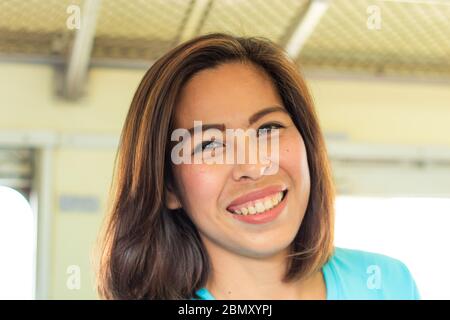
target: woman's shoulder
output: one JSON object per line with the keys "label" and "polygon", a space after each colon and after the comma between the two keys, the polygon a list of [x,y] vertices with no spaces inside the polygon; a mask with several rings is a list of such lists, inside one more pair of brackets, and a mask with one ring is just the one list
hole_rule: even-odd
{"label": "woman's shoulder", "polygon": [[329,261],[325,264],[323,269],[324,275],[326,281],[330,299],[419,299],[420,297],[414,280],[407,266],[401,261],[386,255],[372,252],[336,247]]}

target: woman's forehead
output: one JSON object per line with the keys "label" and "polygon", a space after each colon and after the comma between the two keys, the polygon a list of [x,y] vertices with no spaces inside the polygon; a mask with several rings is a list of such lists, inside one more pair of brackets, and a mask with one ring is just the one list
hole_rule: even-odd
{"label": "woman's forehead", "polygon": [[206,69],[197,74],[186,84],[181,93],[176,107],[175,120],[177,127],[185,127],[192,125],[193,121],[214,122],[228,122],[232,123],[239,122],[246,122],[249,117],[256,112],[269,106],[276,105],[282,105],[281,99],[270,78],[256,68],[239,63],[223,65],[214,69]]}

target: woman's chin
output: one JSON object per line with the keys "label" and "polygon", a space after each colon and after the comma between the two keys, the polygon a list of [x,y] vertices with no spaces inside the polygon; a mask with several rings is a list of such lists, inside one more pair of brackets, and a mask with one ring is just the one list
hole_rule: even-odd
{"label": "woman's chin", "polygon": [[244,244],[239,248],[237,253],[242,256],[247,256],[245,257],[260,259],[273,257],[286,252],[290,243],[286,244],[261,243],[246,243],[244,246]]}

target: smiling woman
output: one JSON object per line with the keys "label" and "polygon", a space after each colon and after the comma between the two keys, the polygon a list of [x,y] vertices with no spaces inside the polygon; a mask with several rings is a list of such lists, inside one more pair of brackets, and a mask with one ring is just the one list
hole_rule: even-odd
{"label": "smiling woman", "polygon": [[[266,39],[235,37],[223,34],[210,34],[196,38],[178,46],[159,59],[146,73],[133,99],[122,133],[111,197],[110,211],[105,231],[99,279],[101,297],[112,299],[188,299],[193,298],[250,299],[415,298],[415,285],[406,267],[396,260],[383,256],[333,247],[334,193],[325,145],[308,89],[294,64],[279,47]],[[176,129],[194,133],[192,149],[188,149],[189,157],[204,159],[221,152],[227,155],[225,163],[189,162],[174,162],[172,134]],[[244,141],[248,138],[247,132],[255,131],[259,142],[253,146],[237,145],[249,159],[261,148],[259,137],[264,136],[279,143],[270,146],[263,158],[259,152],[256,161],[237,161],[233,155],[232,136],[219,137],[222,130],[243,132]],[[198,120],[213,131],[193,130]],[[367,279],[367,267],[378,272]]]}

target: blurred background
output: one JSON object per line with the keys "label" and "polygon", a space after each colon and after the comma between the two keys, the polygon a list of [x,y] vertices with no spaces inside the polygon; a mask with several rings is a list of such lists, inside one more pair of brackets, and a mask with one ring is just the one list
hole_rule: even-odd
{"label": "blurred background", "polygon": [[99,229],[104,218],[118,140],[133,94],[146,70],[167,50],[195,36],[216,31],[248,36],[264,36],[283,46],[305,76],[313,95],[321,125],[325,133],[338,196],[336,204],[336,245],[387,254],[405,262],[415,278],[424,299],[450,299],[450,279],[446,274],[450,266],[450,2],[445,0],[328,0],[0,0],[0,299],[96,299],[93,255]]}

